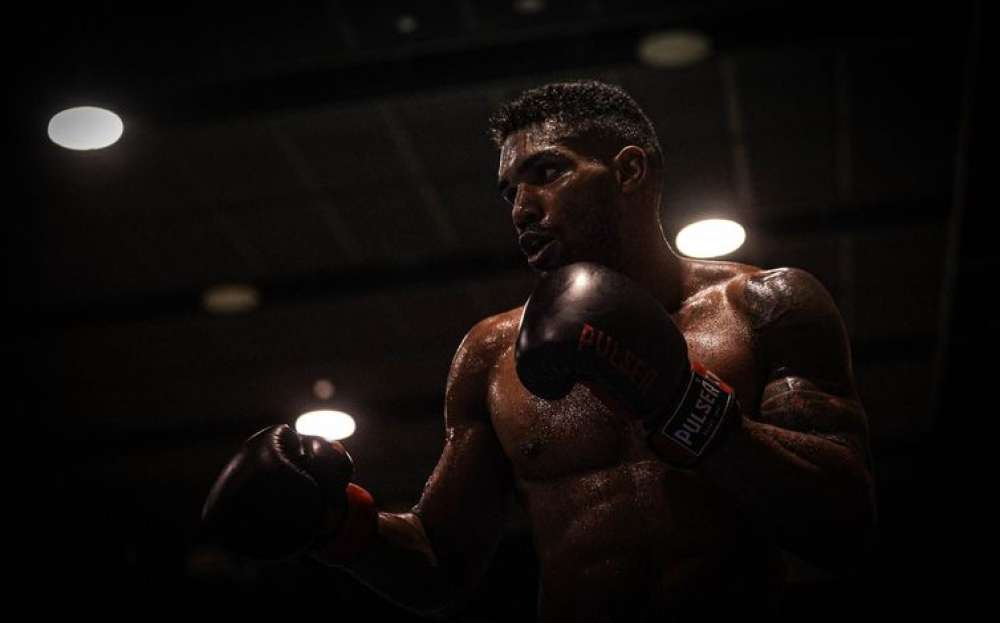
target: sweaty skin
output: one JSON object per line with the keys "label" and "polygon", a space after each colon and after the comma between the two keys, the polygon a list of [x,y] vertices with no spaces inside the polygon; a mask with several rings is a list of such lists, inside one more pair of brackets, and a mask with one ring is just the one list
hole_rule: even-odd
{"label": "sweaty skin", "polygon": [[[781,581],[782,570],[774,544],[763,534],[757,532],[729,495],[693,472],[671,468],[651,452],[636,420],[625,413],[614,413],[580,384],[565,399],[549,402],[531,395],[520,384],[514,370],[514,345],[521,308],[487,321],[503,345],[491,369],[487,401],[492,425],[515,474],[517,497],[529,514],[540,565],[540,620],[631,620],[687,612],[704,614],[728,600],[739,599],[745,612],[761,612]],[[726,379],[739,394],[753,401],[763,375],[754,362],[750,321],[730,296],[737,293],[751,268],[729,264],[691,263],[686,302],[674,316],[689,345],[689,354]]]}
{"label": "sweaty skin", "polygon": [[529,517],[540,573],[539,621],[650,621],[723,612],[750,615],[765,611],[780,591],[785,573],[779,546],[830,569],[851,566],[870,538],[875,513],[866,416],[856,395],[846,331],[830,295],[813,277],[797,269],[767,270],[738,263],[691,260],[674,255],[663,240],[651,210],[658,203],[641,148],[623,148],[611,164],[581,155],[574,143],[556,140],[550,127],[512,134],[500,154],[500,193],[512,204],[512,217],[530,264],[540,271],[575,260],[600,261],[630,275],[662,303],[687,341],[690,354],[733,387],[742,407],[737,431],[693,469],[672,468],[650,450],[637,420],[605,405],[580,384],[561,400],[547,401],[528,393],[515,374],[514,348],[522,307],[482,320],[470,330],[454,356],[445,394],[445,447],[417,505],[408,513],[380,513],[378,541],[362,557],[342,565],[385,597],[425,614],[445,613],[473,594],[500,539],[513,503],[521,504]]}

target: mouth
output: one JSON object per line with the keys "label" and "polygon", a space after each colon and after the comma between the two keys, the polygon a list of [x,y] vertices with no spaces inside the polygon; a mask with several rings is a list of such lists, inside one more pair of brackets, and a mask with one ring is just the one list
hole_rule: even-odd
{"label": "mouth", "polygon": [[528,264],[534,268],[545,268],[557,258],[559,248],[558,241],[551,236],[532,232],[527,232],[518,237],[518,242],[520,247],[527,259]]}

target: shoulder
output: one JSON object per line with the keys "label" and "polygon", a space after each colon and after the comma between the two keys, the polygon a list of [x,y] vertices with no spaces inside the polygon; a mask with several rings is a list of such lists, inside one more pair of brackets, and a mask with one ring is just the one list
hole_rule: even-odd
{"label": "shoulder", "polygon": [[756,354],[767,369],[769,378],[795,376],[810,379],[816,386],[840,395],[854,395],[849,337],[836,304],[827,288],[814,276],[805,270],[794,268],[776,268],[747,275],[741,289],[742,302],[752,331]]}
{"label": "shoulder", "polygon": [[804,324],[815,325],[829,325],[833,329],[839,328],[840,318],[835,302],[827,289],[815,276],[799,268],[783,267],[767,270],[757,270],[742,276],[732,289],[735,302],[743,308],[753,329],[758,332],[792,327]]}
{"label": "shoulder", "polygon": [[733,262],[710,260],[701,260],[685,258],[683,272],[683,284],[682,305],[697,301],[710,301],[713,306],[725,299],[731,306],[739,308],[743,299],[742,292],[747,280],[751,275],[761,272],[760,268],[747,264]]}
{"label": "shoulder", "polygon": [[791,267],[764,269],[752,265],[733,262],[695,260],[687,262],[686,299],[698,299],[714,292],[724,299],[730,308],[745,316],[751,328],[758,332],[791,324],[823,322],[839,323],[840,317],[833,299],[826,287],[813,275],[802,269]]}
{"label": "shoulder", "polygon": [[513,342],[520,320],[523,307],[518,307],[483,319],[478,322],[465,334],[454,355],[448,379],[448,391],[457,383],[467,384],[476,380],[485,381],[490,372]]}
{"label": "shoulder", "polygon": [[486,401],[493,372],[501,358],[513,342],[520,320],[520,307],[480,320],[468,331],[456,351],[448,375],[445,392],[445,420],[448,427],[484,424],[490,420]]}

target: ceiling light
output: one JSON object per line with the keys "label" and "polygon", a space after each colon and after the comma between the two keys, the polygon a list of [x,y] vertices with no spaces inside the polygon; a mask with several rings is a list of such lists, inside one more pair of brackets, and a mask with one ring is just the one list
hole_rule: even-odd
{"label": "ceiling light", "polygon": [[59,112],[50,119],[47,130],[49,138],[59,146],[73,150],[93,150],[107,147],[117,142],[123,133],[123,122],[117,114],[102,108],[86,106],[72,108]]}
{"label": "ceiling light", "polygon": [[541,12],[546,8],[546,4],[544,0],[515,0],[513,3],[513,10],[520,15],[533,15]]}
{"label": "ceiling light", "polygon": [[416,31],[419,27],[419,23],[417,19],[411,15],[402,15],[396,19],[396,27],[399,32],[403,34],[410,34]]}
{"label": "ceiling light", "polygon": [[676,240],[677,250],[687,256],[697,258],[705,258],[718,257],[731,253],[742,246],[746,237],[744,228],[734,221],[721,219],[708,219],[685,226],[678,234]]}
{"label": "ceiling light", "polygon": [[329,380],[324,378],[316,380],[313,386],[313,393],[319,400],[329,400],[334,395],[336,388],[334,384]]}
{"label": "ceiling light", "polygon": [[345,412],[333,410],[318,410],[302,414],[296,420],[295,429],[299,434],[323,437],[329,441],[340,440],[352,436],[356,429],[356,424],[354,418]]}
{"label": "ceiling light", "polygon": [[223,284],[207,289],[202,296],[202,304],[207,311],[218,314],[232,314],[248,312],[256,308],[259,303],[259,294],[257,289],[253,286],[241,284]]}
{"label": "ceiling light", "polygon": [[640,61],[646,65],[656,68],[678,68],[692,65],[705,59],[710,55],[712,46],[711,41],[705,34],[695,31],[672,30],[655,32],[642,38],[637,45],[637,55]]}

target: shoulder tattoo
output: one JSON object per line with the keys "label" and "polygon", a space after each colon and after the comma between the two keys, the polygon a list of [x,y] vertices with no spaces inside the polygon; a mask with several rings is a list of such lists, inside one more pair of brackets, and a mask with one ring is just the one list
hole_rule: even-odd
{"label": "shoulder tattoo", "polygon": [[748,309],[751,326],[754,331],[760,331],[781,323],[788,313],[802,304],[803,292],[793,283],[788,269],[777,269],[759,273],[748,278],[744,291],[744,301]]}

